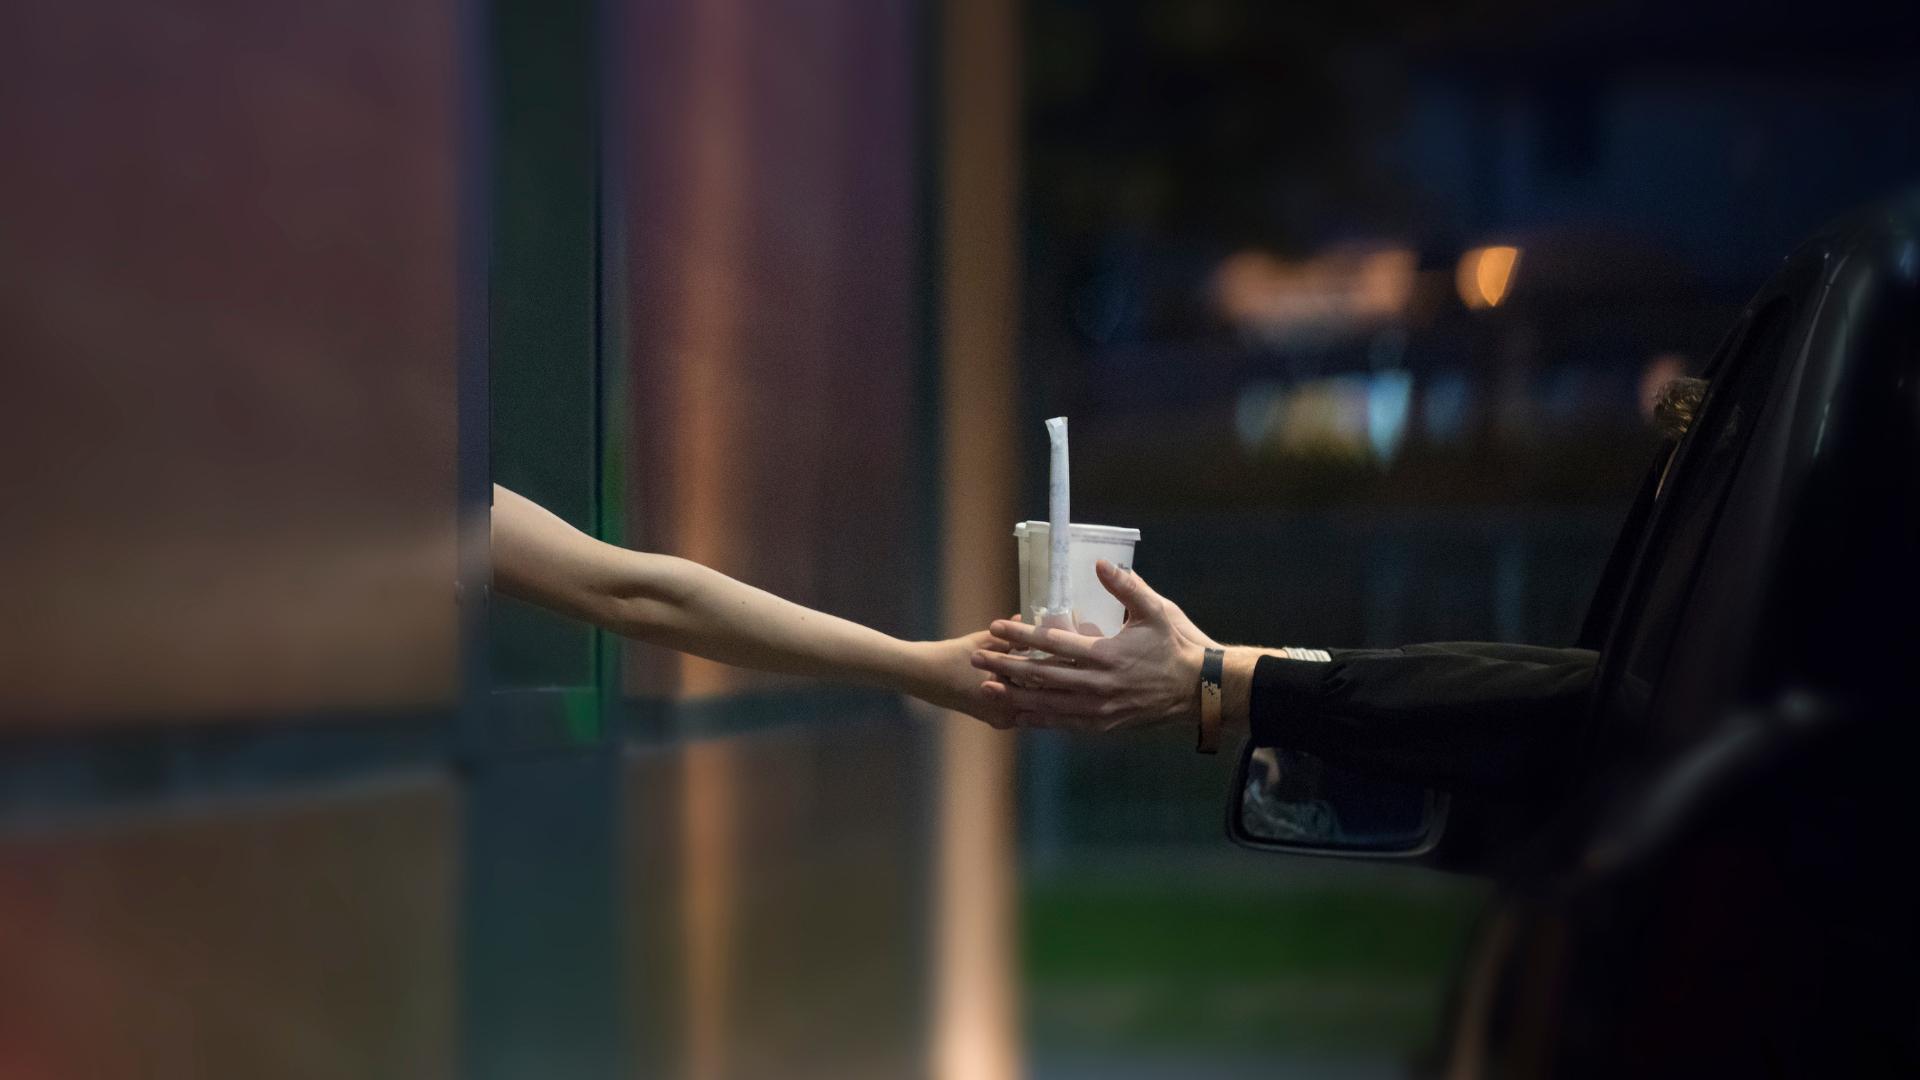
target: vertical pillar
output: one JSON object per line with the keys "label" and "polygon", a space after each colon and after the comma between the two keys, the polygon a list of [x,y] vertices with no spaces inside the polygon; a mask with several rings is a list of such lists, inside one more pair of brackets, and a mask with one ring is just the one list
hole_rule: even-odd
{"label": "vertical pillar", "polygon": [[[671,513],[681,552],[699,562],[726,567],[740,565],[748,538],[741,498],[722,495],[741,488],[730,476],[739,447],[737,386],[746,376],[740,327],[748,307],[744,229],[752,213],[747,92],[749,19],[738,0],[713,0],[688,6],[691,64],[687,107],[685,245],[680,253],[682,281],[672,359],[672,415],[677,437]],[[684,1017],[682,1065],[687,1080],[718,1080],[729,1073],[728,1035],[736,903],[735,744],[723,740],[690,743],[682,755],[680,874]],[[742,681],[739,671],[694,657],[678,657],[676,684],[681,695],[699,697],[734,691]]]}
{"label": "vertical pillar", "polygon": [[[939,207],[942,244],[940,311],[943,559],[942,608],[949,633],[977,630],[1001,616],[1011,595],[1016,445],[1013,427],[1017,352],[1017,180],[1018,10],[1012,0],[948,0],[943,13],[940,125],[943,196]],[[942,726],[934,960],[933,1074],[937,1080],[1003,1080],[1019,1073],[1013,739],[966,717],[952,716]]]}

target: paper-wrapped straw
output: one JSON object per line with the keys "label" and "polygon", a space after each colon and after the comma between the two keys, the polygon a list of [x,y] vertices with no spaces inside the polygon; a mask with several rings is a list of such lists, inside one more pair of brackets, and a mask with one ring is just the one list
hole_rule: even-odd
{"label": "paper-wrapped straw", "polygon": [[1071,540],[1069,462],[1067,420],[1064,416],[1046,420],[1051,446],[1049,492],[1049,570],[1047,592],[1047,615],[1070,619],[1071,591]]}

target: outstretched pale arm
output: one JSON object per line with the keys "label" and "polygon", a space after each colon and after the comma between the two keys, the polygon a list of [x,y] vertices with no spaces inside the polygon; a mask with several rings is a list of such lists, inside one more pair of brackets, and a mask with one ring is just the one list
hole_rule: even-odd
{"label": "outstretched pale arm", "polygon": [[987,632],[942,642],[906,642],[862,625],[792,603],[683,558],[628,550],[593,539],[526,498],[496,484],[492,518],[492,552],[494,587],[501,593],[578,618],[621,635],[741,667],[887,687],[1000,724],[1006,711],[981,691],[982,677],[968,664],[972,651],[996,642]]}

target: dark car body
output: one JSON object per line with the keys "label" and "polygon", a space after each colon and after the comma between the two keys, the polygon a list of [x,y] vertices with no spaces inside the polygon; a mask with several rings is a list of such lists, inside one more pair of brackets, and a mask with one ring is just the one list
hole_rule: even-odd
{"label": "dark car body", "polygon": [[1920,1073],[1920,887],[1913,869],[1920,812],[1914,753],[1920,739],[1920,206],[1913,196],[1855,215],[1803,245],[1751,302],[1710,363],[1708,397],[1665,471],[1650,473],[1602,579],[1583,641],[1602,653],[1578,765],[1551,796],[1525,805],[1455,804],[1444,835],[1422,858],[1440,866],[1494,875],[1501,885],[1459,974],[1439,1073],[1457,1077],[1850,1076]]}

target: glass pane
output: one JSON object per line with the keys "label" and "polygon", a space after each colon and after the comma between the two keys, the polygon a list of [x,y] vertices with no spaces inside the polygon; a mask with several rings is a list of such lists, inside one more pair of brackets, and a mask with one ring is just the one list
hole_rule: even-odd
{"label": "glass pane", "polygon": [[[610,140],[625,153],[624,203],[614,210],[626,233],[629,544],[694,559],[805,604],[897,632],[907,631],[917,582],[931,574],[912,557],[914,492],[933,481],[912,471],[916,280],[913,48],[909,6],[862,1],[765,9],[735,4],[627,4],[616,68],[624,74],[627,126]],[[703,694],[765,684],[764,678],[634,645],[626,667],[629,692]]]}
{"label": "glass pane", "polygon": [[793,725],[749,739],[704,741],[632,754],[626,772],[628,968],[641,1075],[729,1076],[804,1078],[890,1078],[924,1073],[923,1018],[930,979],[926,964],[929,793],[917,769],[916,731],[891,709],[866,707],[823,725]]}
{"label": "glass pane", "polygon": [[439,781],[418,781],[354,793],[197,807],[101,824],[79,824],[0,836],[0,1043],[0,1074],[11,1077],[168,1078],[325,1076],[430,1078],[452,1076],[457,805],[450,789]]}
{"label": "glass pane", "polygon": [[1661,679],[1678,629],[1687,615],[1688,599],[1739,464],[1771,389],[1794,314],[1785,301],[1777,301],[1755,316],[1744,340],[1711,375],[1716,385],[1696,426],[1688,432],[1656,506],[1655,561],[1648,566],[1637,598],[1636,622],[1625,637],[1621,675],[1614,692],[1620,695],[1621,715],[1642,716],[1648,696]]}
{"label": "glass pane", "polygon": [[451,3],[360,0],[295,7],[201,0],[164,4],[107,2],[10,4],[0,11],[0,132],[10,158],[0,182],[0,347],[9,371],[0,413],[5,521],[0,527],[0,709],[9,724],[293,711],[445,701],[454,668],[454,29]]}

